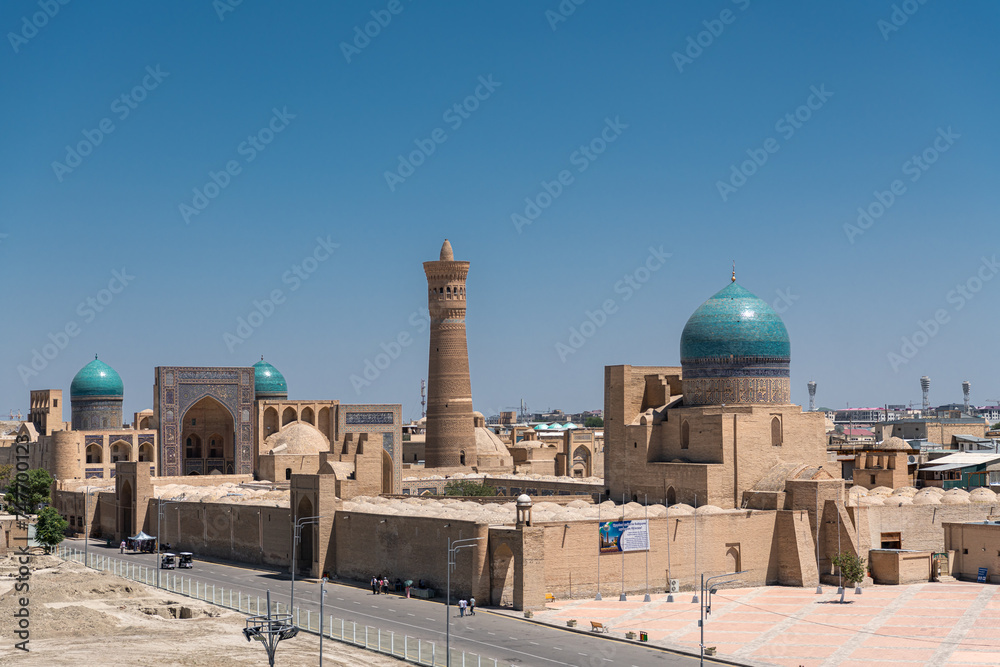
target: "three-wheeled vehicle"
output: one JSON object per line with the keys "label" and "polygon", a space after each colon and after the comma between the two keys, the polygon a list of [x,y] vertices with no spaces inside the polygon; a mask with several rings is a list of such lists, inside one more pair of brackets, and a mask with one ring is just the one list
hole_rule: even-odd
{"label": "three-wheeled vehicle", "polygon": [[180,568],[193,569],[193,554],[190,552],[182,552],[179,554],[179,558],[178,567]]}
{"label": "three-wheeled vehicle", "polygon": [[160,569],[175,569],[176,565],[176,555],[172,553],[165,553],[161,555]]}

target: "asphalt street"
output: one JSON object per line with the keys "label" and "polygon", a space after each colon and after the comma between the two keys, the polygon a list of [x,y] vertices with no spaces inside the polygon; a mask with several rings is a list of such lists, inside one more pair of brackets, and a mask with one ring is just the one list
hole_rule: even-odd
{"label": "asphalt street", "polygon": [[[557,665],[587,667],[615,665],[642,667],[649,665],[693,666],[698,664],[698,659],[653,647],[613,640],[593,634],[543,625],[497,613],[477,606],[477,615],[461,618],[454,603],[451,608],[451,648],[496,659],[503,665],[553,666]],[[397,594],[373,595],[369,586],[354,582],[330,581],[326,586],[325,615],[356,622],[360,627],[365,625],[434,642],[443,650],[445,643],[445,606],[443,602],[404,597]],[[194,568],[190,570],[161,571],[161,575],[178,574],[205,583],[263,598],[270,589],[272,601],[280,602],[283,607],[289,604],[291,579],[287,573],[238,564],[198,560],[197,554]],[[307,609],[318,615],[320,586],[315,580],[297,579],[295,585],[295,605],[305,614]],[[118,559],[156,569],[156,554],[119,554],[119,549],[91,539],[89,547],[91,553]],[[83,539],[67,539],[62,545],[83,550]],[[587,625],[586,619],[580,619],[581,626]]]}

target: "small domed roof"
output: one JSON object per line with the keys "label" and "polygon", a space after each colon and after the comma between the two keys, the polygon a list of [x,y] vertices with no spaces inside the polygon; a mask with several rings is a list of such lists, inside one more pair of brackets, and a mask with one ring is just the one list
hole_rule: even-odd
{"label": "small domed roof", "polygon": [[255,395],[259,397],[264,396],[287,396],[287,384],[282,374],[273,366],[262,359],[254,364],[255,382]]}
{"label": "small domed roof", "polygon": [[521,494],[516,500],[516,505],[530,505],[532,501],[530,497],[526,494]]}
{"label": "small domed roof", "polygon": [[264,444],[269,451],[276,454],[315,455],[329,450],[329,445],[322,433],[314,427],[304,422],[293,422],[278,432],[267,437]]}
{"label": "small domed roof", "polygon": [[741,286],[734,281],[707,300],[691,315],[683,330],[681,338],[681,361],[714,358],[747,357],[771,357],[788,358],[790,354],[790,344],[788,334],[782,320],[769,304]]}
{"label": "small domed roof", "polygon": [[875,449],[887,451],[903,451],[908,452],[913,451],[913,448],[904,440],[898,437],[892,436],[878,443],[874,447]]}
{"label": "small domed roof", "polygon": [[454,255],[452,247],[449,240],[445,239],[440,252],[439,261],[454,261]]}
{"label": "small domed roof", "polygon": [[95,359],[82,368],[76,375],[72,381],[70,391],[71,397],[95,397],[102,396],[123,397],[123,383],[118,373],[111,367],[98,359],[95,354]]}

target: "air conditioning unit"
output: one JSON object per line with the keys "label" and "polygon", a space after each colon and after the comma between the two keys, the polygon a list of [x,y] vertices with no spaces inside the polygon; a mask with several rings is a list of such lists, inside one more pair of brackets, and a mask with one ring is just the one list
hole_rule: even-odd
{"label": "air conditioning unit", "polygon": [[914,464],[918,461],[917,460],[915,455],[909,455],[908,454],[907,459],[908,464]]}
{"label": "air conditioning unit", "polygon": [[680,593],[679,579],[670,579],[669,581],[670,593]]}

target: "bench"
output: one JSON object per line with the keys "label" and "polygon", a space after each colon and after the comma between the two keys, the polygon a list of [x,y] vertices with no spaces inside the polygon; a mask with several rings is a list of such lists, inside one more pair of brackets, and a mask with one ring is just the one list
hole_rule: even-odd
{"label": "bench", "polygon": [[608,633],[609,629],[600,622],[591,621],[592,631],[595,632],[603,632]]}

